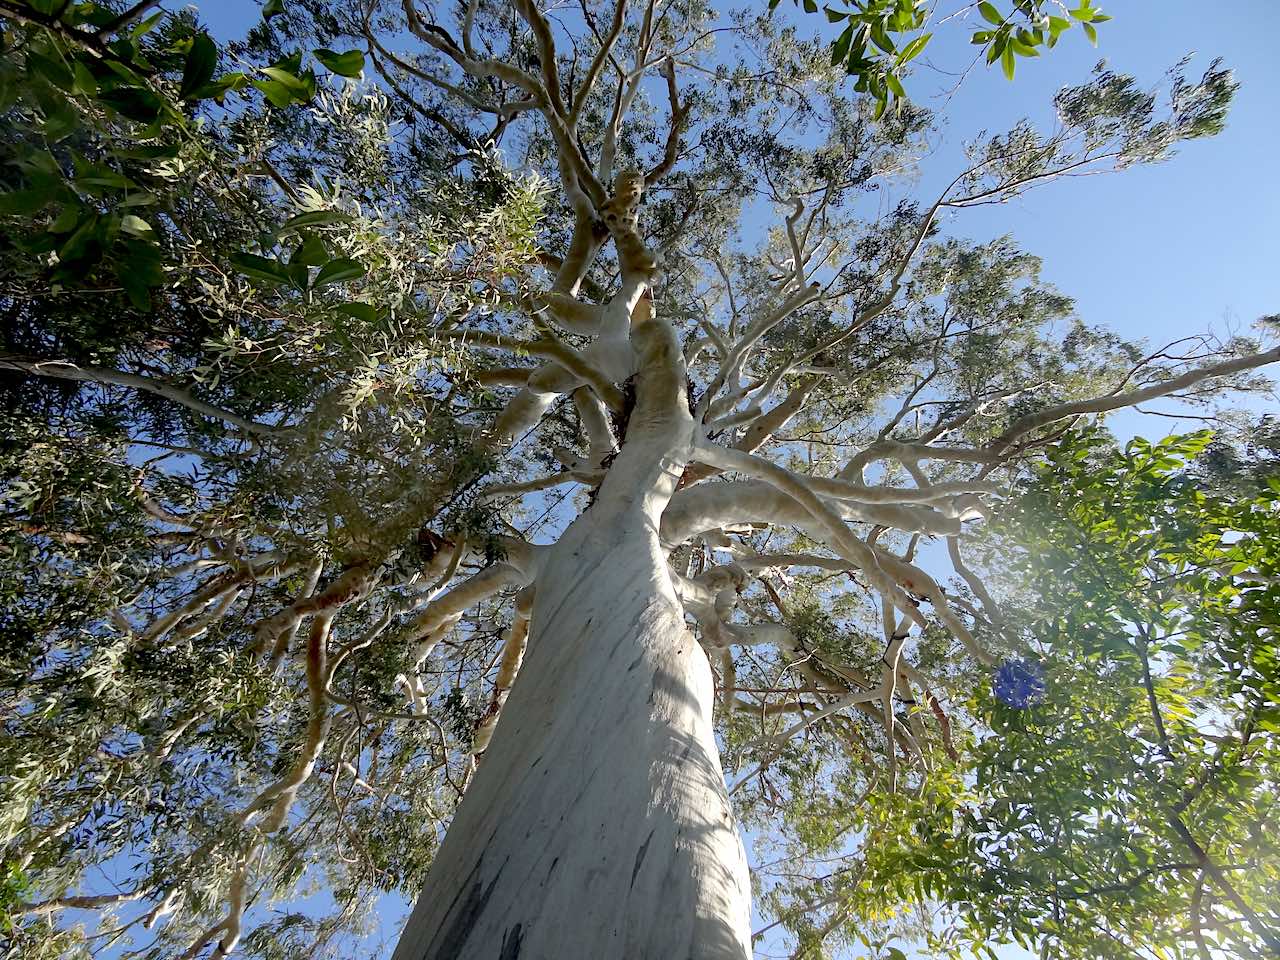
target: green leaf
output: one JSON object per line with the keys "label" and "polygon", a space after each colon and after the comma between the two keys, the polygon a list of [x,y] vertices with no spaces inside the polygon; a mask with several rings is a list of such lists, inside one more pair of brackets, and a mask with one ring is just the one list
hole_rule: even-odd
{"label": "green leaf", "polygon": [[304,228],[318,226],[322,226],[348,222],[353,218],[349,215],[340,211],[326,210],[302,212],[290,218],[281,226],[279,233],[283,234]]}
{"label": "green leaf", "polygon": [[77,60],[73,65],[74,82],[72,91],[77,94],[93,97],[98,93],[98,84],[92,73],[81,61]]}
{"label": "green leaf", "polygon": [[72,71],[61,62],[32,50],[28,50],[26,58],[27,70],[47,81],[54,86],[65,91],[69,91],[73,88],[74,78]]}
{"label": "green leaf", "polygon": [[1012,45],[1007,45],[1001,56],[1002,71],[1008,80],[1013,80],[1015,73],[1015,62],[1014,51]]}
{"label": "green leaf", "polygon": [[[291,99],[301,103],[309,101],[315,94],[316,79],[312,71],[301,72],[301,54],[297,53],[260,70],[275,83],[288,92]],[[268,97],[277,106],[287,105],[278,102],[278,87],[275,99],[269,92]],[[254,83],[267,92],[259,83]]]}
{"label": "green leaf", "polygon": [[263,18],[268,20],[277,15],[285,13],[285,8],[283,0],[267,0],[262,9],[262,14]]}
{"label": "green leaf", "polygon": [[84,261],[84,266],[97,261],[100,256],[100,248],[95,249],[95,243],[100,232],[101,221],[97,213],[89,212],[58,249],[59,260],[66,264],[76,261]]}
{"label": "green leaf", "polygon": [[57,142],[65,138],[80,125],[80,113],[70,104],[59,96],[45,107],[42,131],[47,139],[52,142]]}
{"label": "green leaf", "polygon": [[832,46],[831,57],[831,63],[833,66],[844,60],[848,53],[854,33],[855,27],[851,22],[834,42]]}
{"label": "green leaf", "polygon": [[986,60],[989,65],[993,63],[1004,53],[1008,40],[1007,35],[999,31],[988,49]]}
{"label": "green leaf", "polygon": [[306,85],[301,77],[287,69],[277,66],[262,67],[260,71],[293,92],[300,93],[305,93]]}
{"label": "green leaf", "polygon": [[0,194],[0,215],[8,215],[29,216],[38,212],[57,198],[53,191],[41,189],[29,189]]}
{"label": "green leaf", "polygon": [[895,46],[892,40],[888,35],[884,28],[883,23],[877,22],[872,27],[870,33],[872,42],[883,52],[887,54],[892,54],[895,50]]}
{"label": "green leaf", "polygon": [[334,310],[370,324],[375,323],[379,316],[379,310],[370,304],[355,301],[338,304]]}
{"label": "green leaf", "polygon": [[333,73],[346,77],[360,77],[364,67],[364,54],[358,50],[353,50],[343,53],[338,53],[325,48],[320,48],[313,51],[317,60]]}
{"label": "green leaf", "polygon": [[157,95],[147,89],[139,87],[121,87],[98,94],[98,101],[111,108],[124,117],[142,123],[151,123],[156,120],[163,106],[162,102]]}
{"label": "green leaf", "polygon": [[243,252],[238,252],[231,255],[230,259],[245,275],[255,279],[276,283],[291,283],[292,279],[286,266],[277,260]]}
{"label": "green leaf", "polygon": [[228,92],[240,90],[251,84],[250,78],[244,72],[231,72],[207,83],[194,93],[197,99],[214,99],[220,102]]}
{"label": "green leaf", "polygon": [[1000,26],[1004,24],[1005,19],[994,5],[986,0],[982,0],[978,5],[978,9],[983,18],[993,25]]}
{"label": "green leaf", "polygon": [[127,214],[121,218],[120,227],[124,232],[142,239],[152,239],[156,236],[151,225],[142,218],[132,214]]}
{"label": "green leaf", "polygon": [[98,164],[90,164],[84,168],[84,171],[75,177],[74,183],[92,193],[101,193],[93,188],[118,189],[125,189],[137,185],[124,175],[108,167]]}
{"label": "green leaf", "polygon": [[324,243],[317,235],[308,235],[294,251],[289,260],[290,265],[318,266],[327,261],[329,255]]}
{"label": "green leaf", "polygon": [[1098,38],[1096,28],[1090,23],[1087,22],[1082,24],[1085,33],[1092,45],[1096,47],[1098,43]]}
{"label": "green leaf", "polygon": [[127,208],[153,205],[159,202],[159,198],[155,193],[148,191],[143,190],[132,192],[116,205],[120,208]]}
{"label": "green leaf", "polygon": [[167,11],[161,10],[139,22],[130,32],[130,37],[135,40],[144,36],[149,32],[167,15]]}
{"label": "green leaf", "polygon": [[909,62],[919,55],[925,49],[931,38],[932,34],[924,34],[909,42],[903,49],[899,55],[898,60],[898,65],[903,65]]}
{"label": "green leaf", "polygon": [[817,12],[818,8],[816,0],[803,0],[803,5],[806,12],[811,14]]}
{"label": "green leaf", "polygon": [[849,12],[835,10],[829,6],[825,6],[824,11],[829,22],[836,23],[849,17]]}
{"label": "green leaf", "polygon": [[194,37],[184,65],[184,69],[179,94],[182,99],[191,99],[213,77],[218,57],[217,47],[207,33],[201,32]]}
{"label": "green leaf", "polygon": [[294,96],[289,87],[275,80],[266,80],[256,79],[252,81],[252,85],[263,93],[271,104],[278,108],[284,108],[293,103]]}
{"label": "green leaf", "polygon": [[131,240],[126,243],[126,255],[115,264],[115,273],[133,305],[140,310],[148,310],[151,306],[150,290],[164,283],[165,277],[159,249],[155,244]]}
{"label": "green leaf", "polygon": [[316,276],[313,285],[317,289],[328,284],[357,279],[364,276],[367,268],[357,260],[344,258],[331,261],[323,266]]}

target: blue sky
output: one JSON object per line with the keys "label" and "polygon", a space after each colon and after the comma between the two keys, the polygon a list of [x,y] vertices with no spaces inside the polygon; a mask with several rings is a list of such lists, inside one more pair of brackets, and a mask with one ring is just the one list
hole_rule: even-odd
{"label": "blue sky", "polygon": [[[1082,82],[1100,58],[1114,69],[1136,75],[1144,85],[1154,84],[1184,53],[1197,53],[1187,72],[1196,77],[1219,55],[1235,70],[1241,85],[1225,134],[1187,145],[1169,162],[1110,175],[1071,180],[1039,187],[1011,204],[967,210],[946,229],[979,241],[1010,232],[1023,247],[1044,259],[1044,277],[1075,298],[1080,316],[1128,337],[1164,341],[1199,332],[1244,333],[1260,315],[1280,312],[1277,247],[1266,229],[1280,221],[1280,190],[1274,173],[1280,153],[1280,113],[1274,102],[1280,87],[1280,58],[1272,47],[1280,26],[1280,5],[1273,0],[1236,0],[1211,4],[1202,0],[1112,1],[1099,4],[1116,18],[1101,27],[1099,48],[1092,48],[1078,29],[1068,32],[1054,51],[1037,61],[1020,60],[1015,83],[978,63],[955,92],[951,90],[977,50],[966,42],[976,16],[941,26],[909,87],[911,94],[946,117],[937,151],[925,161],[916,196],[928,200],[960,167],[962,142],[982,130],[1000,131],[1025,115],[1043,126],[1052,123],[1051,97],[1061,86]],[[238,38],[260,14],[254,0],[209,0],[194,5],[219,39]],[[1112,423],[1120,431],[1159,435],[1179,425],[1173,421],[1130,415]],[[824,17],[796,18],[803,29],[835,36]],[[1003,955],[1010,960],[1030,955],[1011,947]],[[775,957],[774,944],[761,944]],[[942,5],[947,13],[960,3]]]}

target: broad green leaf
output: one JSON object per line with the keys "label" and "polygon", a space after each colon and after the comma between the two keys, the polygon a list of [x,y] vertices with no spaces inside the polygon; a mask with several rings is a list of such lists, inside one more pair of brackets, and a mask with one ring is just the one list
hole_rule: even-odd
{"label": "broad green leaf", "polygon": [[324,263],[330,258],[324,243],[319,236],[313,235],[307,236],[294,250],[289,259],[290,265],[299,264],[305,266],[318,266]]}
{"label": "broad green leaf", "polygon": [[364,276],[367,268],[357,260],[343,258],[331,261],[323,266],[316,275],[313,285],[317,289],[329,284],[357,279]]}
{"label": "broad green leaf", "polygon": [[114,89],[101,92],[98,96],[97,100],[127,118],[142,123],[150,123],[156,120],[164,105],[157,95],[150,90],[142,87],[118,87]]}
{"label": "broad green leaf", "polygon": [[80,126],[80,114],[72,105],[60,97],[51,98],[50,104],[45,108],[42,131],[47,139],[52,142],[61,141]]}
{"label": "broad green leaf", "polygon": [[127,214],[121,218],[120,227],[124,232],[143,239],[153,239],[155,234],[151,225],[142,218],[132,214]]}
{"label": "broad green leaf", "polygon": [[982,0],[978,5],[979,12],[986,21],[996,26],[1000,26],[1004,24],[1005,18],[994,5],[986,0]]}
{"label": "broad green leaf", "polygon": [[218,57],[217,47],[207,33],[195,34],[186,59],[179,94],[182,99],[191,99],[213,77]]}
{"label": "broad green leaf", "polygon": [[134,240],[125,243],[125,256],[116,263],[115,273],[134,307],[140,310],[148,310],[151,306],[151,291],[165,282],[165,273],[157,244]]}
{"label": "broad green leaf", "polygon": [[849,24],[832,45],[831,60],[832,65],[838,64],[846,58],[852,41],[855,29],[855,24]]}
{"label": "broad green leaf", "polygon": [[1060,17],[1054,16],[1050,16],[1048,20],[1048,27],[1051,37],[1056,37],[1071,27],[1070,20]]}
{"label": "broad green leaf", "polygon": [[878,22],[871,27],[870,36],[872,41],[883,53],[890,54],[896,50],[895,45],[885,30],[882,23]]}
{"label": "broad green leaf", "polygon": [[1010,43],[1003,51],[1001,57],[1002,70],[1007,79],[1012,80],[1015,74],[1015,60],[1013,46]]}
{"label": "broad green leaf", "polygon": [[263,18],[268,20],[277,15],[285,13],[285,8],[283,0],[267,0],[262,9],[262,14]]}
{"label": "broad green leaf", "polygon": [[988,64],[994,63],[1004,52],[1007,45],[1008,39],[1007,35],[1003,32],[998,32],[988,49],[986,60]]}
{"label": "broad green leaf", "polygon": [[29,216],[38,212],[57,198],[52,191],[37,189],[29,189],[4,193],[0,193],[0,215],[8,215]]}
{"label": "broad green leaf", "polygon": [[73,65],[74,82],[72,91],[78,94],[92,97],[98,93],[98,84],[92,73],[80,60],[76,60]]}
{"label": "broad green leaf", "polygon": [[245,252],[232,254],[230,259],[245,275],[255,279],[284,284],[293,282],[286,265],[277,260]]}
{"label": "broad green leaf", "polygon": [[278,108],[286,108],[294,102],[294,93],[288,86],[275,80],[268,80],[256,79],[252,81],[252,85],[263,93],[271,104]]}
{"label": "broad green leaf", "polygon": [[74,81],[73,72],[62,61],[48,57],[34,50],[28,50],[26,56],[26,63],[28,71],[46,80],[54,86],[65,91],[71,91]]}
{"label": "broad green leaf", "polygon": [[342,313],[367,323],[372,323],[376,322],[380,314],[379,310],[370,304],[352,301],[336,305],[335,309]]}
{"label": "broad green leaf", "polygon": [[351,221],[351,216],[340,211],[328,210],[302,212],[290,218],[280,228],[281,234],[309,227],[329,225]]}
{"label": "broad green leaf", "polygon": [[131,39],[137,40],[151,31],[156,26],[168,15],[166,11],[161,10],[139,22],[130,32]]}
{"label": "broad green leaf", "polygon": [[328,49],[320,48],[313,51],[318,61],[333,73],[348,77],[359,77],[364,67],[364,54],[358,50],[352,50],[341,54]]}
{"label": "broad green leaf", "polygon": [[909,42],[903,49],[899,55],[898,60],[899,65],[903,65],[909,62],[919,55],[925,48],[928,44],[931,38],[932,34],[924,34]]}

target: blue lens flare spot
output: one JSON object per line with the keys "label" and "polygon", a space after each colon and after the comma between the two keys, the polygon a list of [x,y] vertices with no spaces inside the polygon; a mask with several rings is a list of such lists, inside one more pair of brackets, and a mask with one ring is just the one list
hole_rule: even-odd
{"label": "blue lens flare spot", "polygon": [[1043,700],[1046,688],[1041,665],[1035,662],[1024,659],[1006,660],[996,671],[994,686],[994,692],[997,699],[1011,707],[1022,709],[1039,703]]}

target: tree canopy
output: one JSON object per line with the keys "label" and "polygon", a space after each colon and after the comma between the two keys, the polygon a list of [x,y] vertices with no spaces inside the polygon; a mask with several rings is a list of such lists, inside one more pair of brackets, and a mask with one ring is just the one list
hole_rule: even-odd
{"label": "tree canopy", "polygon": [[[1166,396],[1208,410],[1228,391],[1260,390],[1280,350],[1248,337],[1151,347],[1089,325],[1012,237],[965,239],[965,208],[1006,201],[1055,178],[1168,160],[1183,143],[1219,132],[1236,85],[1221,63],[1152,91],[1107,68],[1056,95],[1051,129],[1029,122],[975,140],[942,194],[911,199],[908,185],[941,120],[906,100],[886,111],[884,88],[850,89],[826,45],[755,10],[725,14],[694,0],[543,10],[533,4],[270,1],[242,41],[219,46],[192,11],[125,3],[0,0],[0,404],[0,942],[12,957],[350,956],[384,895],[416,896],[518,681],[546,559],[575,518],[588,524],[618,498],[663,501],[655,540],[687,624],[715,673],[715,732],[736,816],[755,837],[753,884],[765,931],[811,959],[853,946],[893,959],[915,940],[946,954],[1016,940],[1061,957],[1266,955],[1277,950],[1277,799],[1276,506],[1270,422],[1117,448],[1096,425],[1108,412]],[[683,429],[673,476],[644,458],[656,426]],[[1024,41],[1010,18],[1002,53]]]}
{"label": "tree canopy", "polygon": [[[1090,0],[1081,0],[1074,8],[1059,0],[1018,0],[1000,5],[984,0],[947,11],[922,0],[838,0],[821,8],[827,22],[842,26],[830,47],[831,62],[856,77],[855,90],[875,98],[879,112],[907,94],[904,83],[912,62],[923,54],[934,34],[928,27],[976,12],[977,29],[970,29],[970,42],[979,49],[974,63],[981,59],[989,66],[998,62],[1006,79],[1014,80],[1018,58],[1036,58],[1055,47],[1063,35],[1078,25],[1091,43],[1098,45],[1097,25],[1112,19]],[[793,4],[811,15],[819,12],[818,0],[793,0]],[[782,0],[769,0],[769,10],[775,10]]]}

